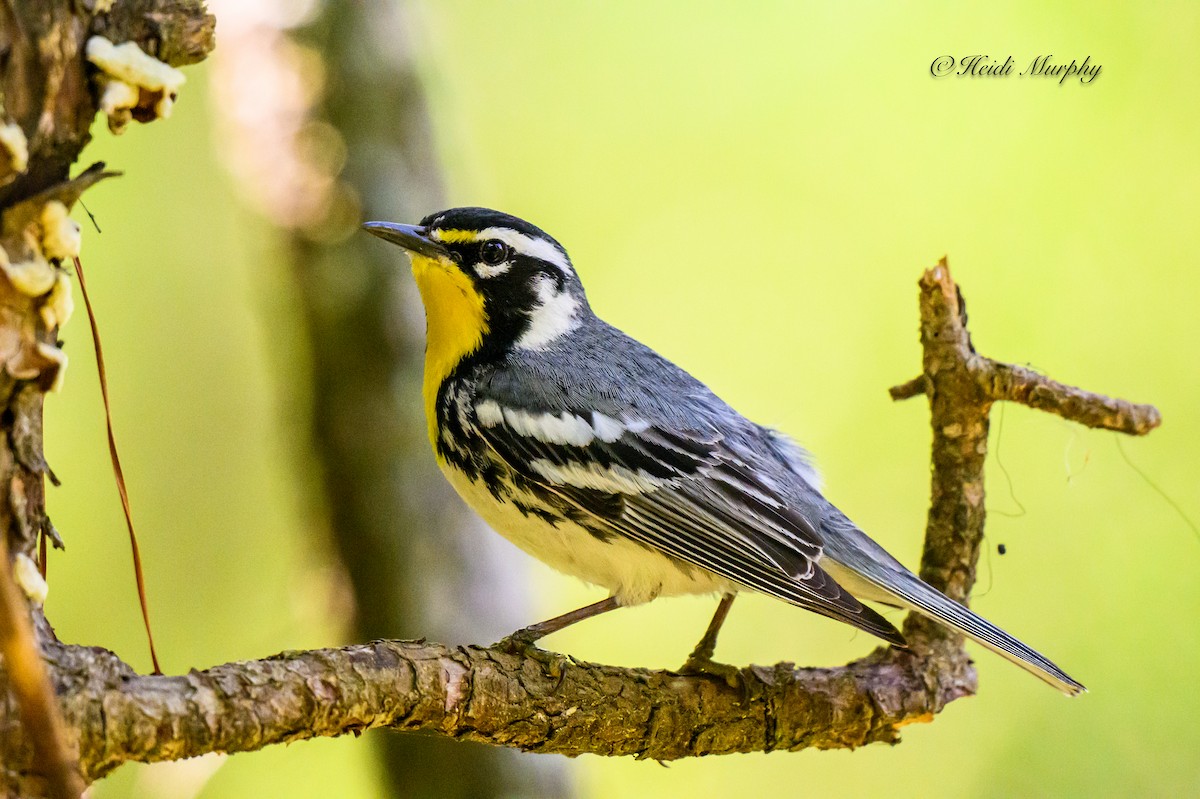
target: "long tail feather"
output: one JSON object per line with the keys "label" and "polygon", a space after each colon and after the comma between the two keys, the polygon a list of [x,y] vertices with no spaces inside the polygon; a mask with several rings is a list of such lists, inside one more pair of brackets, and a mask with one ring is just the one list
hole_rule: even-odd
{"label": "long tail feather", "polygon": [[960,604],[950,599],[911,574],[903,574],[893,585],[885,586],[872,579],[874,585],[894,597],[899,603],[955,630],[1036,676],[1065,694],[1073,696],[1085,692],[1086,688],[1043,655]]}

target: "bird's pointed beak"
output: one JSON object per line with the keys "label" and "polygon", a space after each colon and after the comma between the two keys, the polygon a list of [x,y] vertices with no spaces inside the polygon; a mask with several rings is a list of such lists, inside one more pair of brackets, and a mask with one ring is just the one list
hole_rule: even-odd
{"label": "bird's pointed beak", "polygon": [[445,246],[429,237],[427,228],[419,226],[379,221],[371,221],[363,224],[362,229],[384,240],[397,245],[413,253],[433,258],[450,258],[450,252]]}

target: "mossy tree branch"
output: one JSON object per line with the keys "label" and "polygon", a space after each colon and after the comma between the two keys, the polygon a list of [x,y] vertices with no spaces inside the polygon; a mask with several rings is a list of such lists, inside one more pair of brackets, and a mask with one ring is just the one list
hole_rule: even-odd
{"label": "mossy tree branch", "polygon": [[[382,727],[430,732],[534,751],[675,758],[735,752],[851,747],[898,740],[900,726],[930,719],[950,701],[975,692],[975,673],[958,637],[913,616],[904,625],[913,651],[879,650],[840,668],[746,667],[740,691],[714,679],[583,663],[559,655],[514,655],[495,648],[445,646],[422,642],[389,642],[285,654],[263,660],[228,664],[179,676],[141,676],[106,650],[58,643],[45,619],[18,596],[14,613],[29,616],[66,729],[59,737],[87,780],[98,779],[125,762],[177,759],[212,751],[245,752],[276,743]],[[920,280],[921,333],[925,359],[921,377],[892,391],[897,398],[924,393],[930,400],[934,474],[921,576],[964,602],[973,584],[984,521],[983,475],[990,408],[998,400],[1021,402],[1087,425],[1143,435],[1159,423],[1157,410],[1080,391],[976,354],[970,342],[962,299],[944,260]],[[137,40],[144,50],[174,64],[195,61],[211,48],[212,22],[198,1],[122,0],[109,15],[96,15],[87,0],[26,3],[0,0],[0,47],[7,55],[0,77],[6,113],[30,138],[28,170],[0,176],[0,214],[8,215],[23,202],[65,183],[98,105],[81,57],[85,33],[101,31],[113,41]],[[41,374],[15,373],[12,360],[1,374],[0,520],[13,556],[32,554],[39,533],[46,530],[41,432]],[[53,758],[36,756],[37,723],[17,719],[9,700],[0,719],[5,789],[10,795],[45,796]],[[56,331],[38,327],[34,304],[0,315],[0,328],[52,345]],[[3,671],[0,688],[15,693],[16,675]]]}
{"label": "mossy tree branch", "polygon": [[[975,692],[975,673],[959,638],[913,616],[904,625],[914,651],[879,650],[839,668],[746,667],[740,691],[711,678],[592,664],[549,653],[515,655],[493,647],[447,647],[437,643],[385,641],[342,648],[285,653],[263,660],[228,664],[182,676],[139,676],[108,651],[49,642],[46,653],[69,727],[77,733],[81,764],[88,779],[100,778],[123,762],[175,759],[215,751],[251,751],[276,743],[383,728],[431,733],[539,752],[636,756],[662,760],[738,752],[855,747],[874,742],[896,742],[904,724],[931,720],[947,703]],[[920,280],[924,373],[914,385],[931,398],[935,474],[922,576],[960,598],[968,596],[983,529],[983,475],[988,411],[995,400],[1032,394],[1007,388],[992,372],[1008,369],[973,352],[960,296],[944,261]],[[1063,416],[1096,426],[1143,434],[1159,423],[1155,409],[1080,392],[1031,375],[1025,379],[1060,399],[1044,399]]]}

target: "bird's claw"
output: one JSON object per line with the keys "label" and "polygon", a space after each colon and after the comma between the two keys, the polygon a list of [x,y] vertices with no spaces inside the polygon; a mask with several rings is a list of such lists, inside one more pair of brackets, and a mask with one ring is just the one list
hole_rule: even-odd
{"label": "bird's claw", "polygon": [[498,641],[492,647],[508,654],[517,655],[541,664],[552,676],[557,677],[561,676],[563,663],[566,659],[564,655],[541,649],[535,645],[540,636],[524,634],[525,630],[520,630]]}
{"label": "bird's claw", "polygon": [[518,630],[495,643],[492,647],[509,654],[520,655],[529,655],[541,651],[536,646],[536,638],[527,634],[525,630]]}
{"label": "bird's claw", "polygon": [[733,689],[738,690],[742,693],[743,699],[748,698],[749,686],[746,676],[742,669],[730,664],[719,663],[702,654],[693,653],[682,666],[678,669],[677,673],[691,676],[708,676],[718,678]]}

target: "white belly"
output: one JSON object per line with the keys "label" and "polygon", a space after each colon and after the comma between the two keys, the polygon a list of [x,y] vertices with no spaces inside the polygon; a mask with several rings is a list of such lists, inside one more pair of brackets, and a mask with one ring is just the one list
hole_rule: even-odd
{"label": "white belly", "polygon": [[723,593],[737,591],[737,585],[701,568],[682,569],[678,563],[659,553],[619,536],[602,541],[574,522],[563,520],[554,525],[534,515],[526,516],[511,503],[497,501],[485,486],[470,481],[460,473],[442,465],[443,473],[459,494],[491,527],[524,551],[559,571],[607,589],[625,606],[645,603],[659,596]]}

